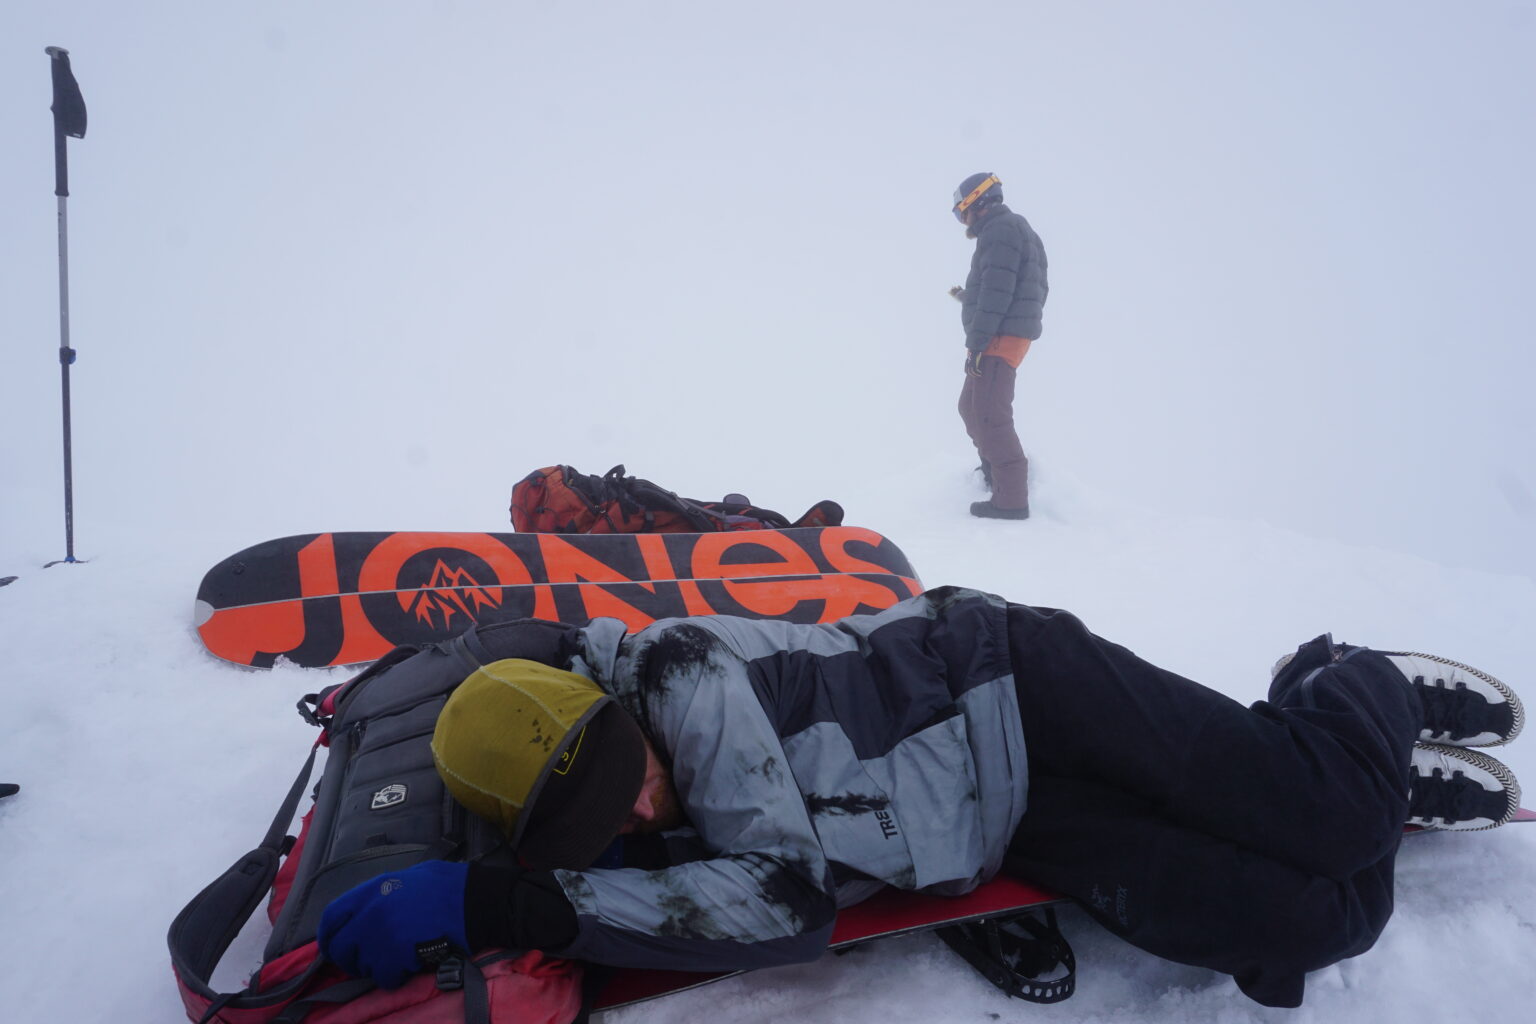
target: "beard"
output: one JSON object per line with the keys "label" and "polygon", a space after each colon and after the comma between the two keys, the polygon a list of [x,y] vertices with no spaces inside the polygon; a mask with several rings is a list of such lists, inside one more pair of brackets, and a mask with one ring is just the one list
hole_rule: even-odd
{"label": "beard", "polygon": [[675,829],[685,824],[686,820],[681,808],[680,800],[669,774],[656,783],[651,798],[654,815],[650,820],[637,823],[634,829],[635,834],[651,834]]}

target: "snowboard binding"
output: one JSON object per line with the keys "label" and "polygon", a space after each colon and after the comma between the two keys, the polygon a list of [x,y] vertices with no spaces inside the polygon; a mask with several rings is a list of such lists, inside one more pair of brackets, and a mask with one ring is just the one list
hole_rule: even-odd
{"label": "snowboard binding", "polygon": [[995,986],[1010,996],[1038,1003],[1056,1003],[1068,998],[1075,993],[1075,957],[1058,924],[1054,909],[1046,908],[1042,919],[1028,912],[1009,917],[985,919],[936,929],[938,936]]}

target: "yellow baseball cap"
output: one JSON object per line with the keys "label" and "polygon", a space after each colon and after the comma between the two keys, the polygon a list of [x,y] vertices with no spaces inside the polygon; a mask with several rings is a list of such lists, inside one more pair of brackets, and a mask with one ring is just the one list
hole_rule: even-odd
{"label": "yellow baseball cap", "polygon": [[435,764],[450,793],[470,811],[501,826],[524,865],[537,869],[565,868],[577,871],[592,864],[615,838],[634,807],[645,777],[646,759],[643,736],[633,718],[607,692],[580,675],[526,659],[505,659],[480,667],[453,691],[439,716],[431,744]]}

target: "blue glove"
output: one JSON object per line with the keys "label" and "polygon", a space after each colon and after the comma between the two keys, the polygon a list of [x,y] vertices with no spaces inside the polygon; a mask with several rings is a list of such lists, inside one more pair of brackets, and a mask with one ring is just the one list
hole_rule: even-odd
{"label": "blue glove", "polygon": [[447,946],[466,953],[464,898],[468,864],[429,860],[402,871],[381,875],[353,888],[331,902],[323,913],[317,936],[322,954],[350,975],[370,977],[380,988],[395,989],[404,984],[409,975],[424,968],[417,947],[437,944],[444,953]]}

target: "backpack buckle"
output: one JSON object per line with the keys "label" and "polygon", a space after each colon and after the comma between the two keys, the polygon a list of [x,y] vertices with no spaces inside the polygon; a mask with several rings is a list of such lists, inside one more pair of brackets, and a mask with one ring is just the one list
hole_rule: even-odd
{"label": "backpack buckle", "polygon": [[317,714],[321,696],[317,693],[305,694],[297,703],[298,712],[305,722],[312,726],[323,728],[330,720]]}
{"label": "backpack buckle", "polygon": [[464,975],[465,965],[463,960],[456,957],[444,961],[438,965],[436,975],[436,987],[442,991],[456,991],[464,988]]}

